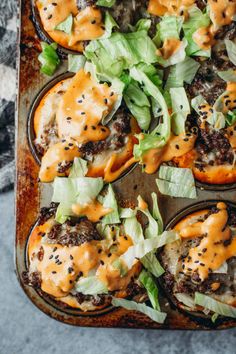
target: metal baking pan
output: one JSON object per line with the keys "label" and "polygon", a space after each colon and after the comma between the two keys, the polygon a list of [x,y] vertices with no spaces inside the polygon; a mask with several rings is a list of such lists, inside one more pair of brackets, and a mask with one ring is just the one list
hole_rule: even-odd
{"label": "metal baking pan", "polygon": [[[26,270],[27,264],[26,250],[28,237],[37,220],[40,207],[50,205],[52,189],[50,184],[42,184],[38,182],[39,165],[40,161],[31,143],[33,136],[30,118],[37,105],[37,97],[40,98],[51,83],[55,83],[59,75],[66,73],[67,64],[65,59],[52,80],[41,74],[37,57],[39,53],[39,39],[32,18],[31,0],[21,0],[20,15],[18,70],[18,96],[16,120],[16,133],[17,137],[16,152],[17,175],[16,180],[16,239],[15,248],[17,276],[23,290],[36,307],[53,318],[62,322],[78,326],[113,327],[179,329],[189,329],[230,328],[236,324],[233,320],[219,321],[216,326],[204,320],[197,320],[185,313],[179,311],[166,296],[160,284],[160,300],[162,308],[168,315],[165,324],[161,325],[152,321],[142,314],[128,311],[124,309],[109,307],[97,312],[84,313],[79,310],[63,308],[49,298],[24,284],[21,273]],[[219,200],[231,202],[236,201],[236,190],[232,186],[216,188],[197,184],[198,199],[194,201],[181,198],[176,199],[158,194],[159,202],[165,226],[172,226],[188,212],[199,209],[199,205],[203,208],[210,205],[210,200]],[[136,165],[113,184],[115,190],[122,199],[135,200],[140,193],[149,203],[151,191],[158,192],[155,181],[157,174],[149,175],[142,173],[140,166]]]}

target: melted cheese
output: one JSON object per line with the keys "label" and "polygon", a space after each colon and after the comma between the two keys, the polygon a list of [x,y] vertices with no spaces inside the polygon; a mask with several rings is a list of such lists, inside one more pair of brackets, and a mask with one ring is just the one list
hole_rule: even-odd
{"label": "melted cheese", "polygon": [[212,27],[210,26],[206,27],[201,27],[193,33],[192,39],[194,40],[194,41],[201,49],[206,50],[210,49],[211,47],[215,42],[214,38],[214,34],[212,32]]}
{"label": "melted cheese", "polygon": [[[182,238],[189,238],[202,237],[199,245],[190,249],[187,257],[183,261],[183,267],[182,271],[190,276],[193,272],[197,272],[202,281],[208,278],[209,272],[216,270],[226,261],[230,258],[236,255],[236,238],[231,238],[231,232],[230,228],[227,224],[228,216],[226,203],[221,202],[216,205],[220,212],[211,215],[203,222],[198,221],[191,224],[191,215],[185,219],[185,226],[181,225],[177,225],[176,229]],[[187,224],[188,218],[190,219],[189,225]]]}
{"label": "melted cheese", "polygon": [[149,0],[148,11],[150,14],[158,16],[169,15],[176,15],[187,16],[187,12],[190,7],[195,3],[195,0]]}
{"label": "melted cheese", "polygon": [[172,136],[169,140],[167,144],[162,148],[158,148],[152,149],[146,152],[142,158],[142,162],[144,166],[146,173],[151,174],[155,172],[158,168],[162,162],[171,161],[173,158],[181,156],[187,153],[193,149],[196,138],[196,135],[189,135],[181,134],[178,136]]}
{"label": "melted cheese", "polygon": [[157,50],[157,55],[161,56],[162,57],[166,60],[168,59],[175,53],[179,50],[181,43],[181,42],[179,39],[175,38],[169,38],[164,40],[163,47]]}
{"label": "melted cheese", "polygon": [[[84,243],[79,246],[63,246],[59,244],[53,244],[45,242],[41,236],[42,232],[46,232],[50,230],[53,219],[51,219],[43,225],[36,227],[30,237],[28,252],[30,263],[30,270],[40,272],[42,281],[41,286],[43,291],[72,306],[77,307],[75,303],[70,297],[70,293],[78,276],[82,271],[82,276],[88,276],[91,270],[95,271],[98,278],[106,284],[109,290],[121,290],[126,289],[133,276],[140,274],[141,266],[139,261],[122,277],[119,271],[112,266],[112,263],[122,255],[132,245],[132,241],[130,237],[121,235],[114,241],[113,250],[104,247],[104,241],[93,241]],[[38,257],[39,250],[43,255]]]}
{"label": "melted cheese", "polygon": [[[79,12],[76,0],[66,0],[68,1],[60,0],[55,1],[49,0],[38,0],[36,3],[44,29],[54,41],[67,48],[79,51],[83,51],[83,45],[81,41],[91,40],[100,37],[104,32],[104,26],[102,20],[102,15],[100,10],[93,7],[89,6]],[[55,30],[56,26],[67,19],[72,13],[73,19],[73,25],[71,35],[59,30]]]}
{"label": "melted cheese", "polygon": [[84,205],[74,204],[72,206],[72,210],[75,215],[80,216],[87,216],[88,219],[93,222],[97,222],[104,216],[112,212],[112,209],[110,208],[104,208],[102,204],[101,204],[96,200],[95,199],[92,203]]}
{"label": "melted cheese", "polygon": [[212,23],[213,21],[213,26],[214,30],[216,30],[221,27],[227,25],[228,25],[232,22],[234,17],[236,14],[236,4],[235,0],[208,0],[208,4],[210,12],[210,16]]}
{"label": "melted cheese", "polygon": [[76,143],[73,139],[67,139],[55,144],[50,147],[42,158],[41,165],[39,173],[39,177],[40,181],[45,182],[49,182],[53,181],[56,176],[64,176],[66,173],[60,173],[58,170],[61,164],[66,164],[73,161],[75,157],[80,157],[80,152],[78,151],[78,147]]}
{"label": "melted cheese", "polygon": [[110,133],[107,127],[100,125],[101,120],[109,113],[118,97],[107,84],[99,84],[91,77],[89,73],[85,73],[82,68],[74,77],[70,85],[60,101],[56,116],[58,127],[58,133],[59,137],[75,137],[79,143],[85,143],[89,141],[105,140]]}

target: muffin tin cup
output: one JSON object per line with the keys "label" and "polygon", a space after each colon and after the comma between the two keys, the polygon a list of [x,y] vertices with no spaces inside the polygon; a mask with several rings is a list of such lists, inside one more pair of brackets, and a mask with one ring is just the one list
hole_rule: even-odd
{"label": "muffin tin cup", "polygon": [[[190,319],[194,321],[198,324],[206,326],[210,328],[216,329],[225,323],[230,323],[230,327],[235,327],[236,321],[231,318],[227,318],[221,317],[214,323],[211,321],[211,317],[208,316],[203,313],[185,310],[179,306],[179,302],[168,290],[166,286],[162,275],[158,280],[158,282],[164,293],[173,307],[178,309],[179,311],[188,315]],[[209,209],[215,206],[219,202],[223,200],[206,200],[207,201],[198,202],[188,207],[181,210],[175,215],[173,217],[170,221],[166,226],[165,230],[170,230],[174,228],[180,221],[189,215],[202,210]],[[226,204],[236,210],[236,203],[226,200],[224,200]],[[157,253],[161,254],[161,250]]]}

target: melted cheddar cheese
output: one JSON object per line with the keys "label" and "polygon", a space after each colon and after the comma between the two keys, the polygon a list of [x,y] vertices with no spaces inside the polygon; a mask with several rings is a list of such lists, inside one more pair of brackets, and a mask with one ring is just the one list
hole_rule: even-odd
{"label": "melted cheddar cheese", "polygon": [[168,59],[179,50],[181,43],[181,42],[179,39],[175,38],[167,38],[169,39],[165,39],[163,44],[162,48],[161,48],[157,50],[157,55],[162,57],[162,58],[166,60]]}
{"label": "melted cheddar cheese", "polygon": [[102,119],[110,112],[117,98],[117,96],[107,84],[99,84],[91,77],[89,73],[85,73],[82,68],[74,77],[65,93],[60,100],[56,115],[56,117],[58,128],[58,134],[60,138],[71,137],[75,137],[78,143],[85,143],[89,141],[97,141],[106,139],[110,133],[108,128],[100,124]]}
{"label": "melted cheddar cheese", "polygon": [[142,157],[142,162],[144,166],[145,172],[149,174],[156,172],[161,163],[164,162],[170,161],[176,157],[179,157],[187,153],[193,149],[196,139],[196,135],[192,134],[181,134],[177,136],[172,136],[167,143],[163,148],[156,148],[148,150]]}
{"label": "melted cheddar cheese", "polygon": [[105,245],[104,240],[86,242],[79,246],[66,246],[53,243],[49,243],[42,238],[42,233],[46,233],[50,230],[53,220],[51,219],[43,225],[36,227],[30,237],[28,251],[28,255],[30,263],[30,272],[38,271],[41,276],[41,289],[45,292],[53,296],[57,299],[66,303],[74,307],[78,307],[74,301],[76,299],[69,296],[79,276],[86,277],[92,270],[98,278],[105,283],[109,291],[125,290],[133,277],[138,275],[141,269],[141,265],[139,261],[122,277],[120,271],[112,266],[112,263],[122,255],[132,245],[132,241],[130,237],[121,235],[117,237],[113,245],[109,247]]}
{"label": "melted cheddar cheese", "polygon": [[214,37],[214,33],[212,31],[212,27],[210,26],[206,27],[201,27],[193,33],[192,38],[197,45],[203,50],[207,50],[211,48],[215,43]]}
{"label": "melted cheddar cheese", "polygon": [[150,14],[158,16],[169,15],[176,15],[187,16],[187,12],[189,8],[193,6],[195,2],[195,0],[149,0],[148,11]]}
{"label": "melted cheddar cheese", "polygon": [[[49,0],[37,0],[36,3],[42,23],[44,29],[55,42],[66,48],[78,51],[83,51],[83,46],[82,41],[95,39],[101,36],[104,32],[102,17],[101,11],[99,9],[89,6],[79,12],[76,0],[66,0],[68,1],[60,0],[55,1]],[[73,17],[73,25],[71,34],[55,29],[58,25],[67,19],[71,14]]]}
{"label": "melted cheddar cheese", "polygon": [[210,17],[213,24],[214,31],[215,30],[216,30],[223,26],[228,25],[232,22],[234,17],[236,14],[236,4],[235,0],[208,0],[208,4],[210,12]]}
{"label": "melted cheddar cheese", "polygon": [[[197,272],[201,281],[203,281],[208,278],[209,273],[220,268],[222,264],[230,258],[236,255],[236,238],[232,238],[230,227],[227,224],[228,216],[226,203],[221,202],[217,204],[218,212],[209,215],[205,221],[191,221],[192,215],[186,218],[175,227],[175,228],[183,239],[201,237],[199,245],[190,249],[187,255],[182,262],[182,270],[185,274],[190,275]],[[190,222],[187,221],[189,217]]]}

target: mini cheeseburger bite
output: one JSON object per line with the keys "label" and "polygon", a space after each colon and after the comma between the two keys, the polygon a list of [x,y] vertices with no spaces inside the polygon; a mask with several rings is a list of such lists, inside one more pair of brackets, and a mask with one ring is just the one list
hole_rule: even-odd
{"label": "mini cheeseburger bite", "polygon": [[80,309],[84,311],[92,311],[96,309],[102,308],[110,303],[110,295],[121,297],[131,297],[143,293],[141,288],[137,285],[137,279],[141,270],[141,265],[138,261],[125,275],[121,277],[120,270],[114,266],[114,262],[132,245],[132,241],[130,237],[125,235],[121,230],[118,235],[117,230],[114,226],[109,228],[109,232],[110,240],[105,239],[98,231],[95,223],[93,223],[86,218],[82,218],[72,221],[68,221],[62,224],[55,221],[55,216],[56,208],[42,209],[38,225],[34,229],[30,237],[28,247],[29,271],[24,274],[24,280],[30,285],[41,290],[56,300],[71,307]]}
{"label": "mini cheeseburger bite", "polygon": [[61,81],[51,88],[45,95],[40,102],[34,114],[34,126],[35,138],[34,143],[37,150],[41,157],[41,166],[39,174],[39,179],[43,182],[52,182],[56,176],[63,176],[68,175],[71,166],[75,157],[82,157],[88,161],[88,176],[95,177],[102,177],[107,181],[112,181],[116,179],[128,168],[135,162],[133,155],[133,147],[136,141],[134,135],[140,131],[136,121],[128,112],[122,103],[120,107],[116,112],[116,105],[119,99],[119,96],[112,87],[105,83],[98,83],[87,73],[82,69],[72,78],[68,78]]}
{"label": "mini cheeseburger bite", "polygon": [[[106,13],[109,13],[117,23],[121,31],[128,32],[130,25],[134,25],[137,21],[143,17],[146,12],[147,6],[147,0],[135,0],[131,1],[127,0],[118,0],[112,5],[106,6],[106,4],[100,7],[96,0],[92,1],[82,0],[55,0],[35,0],[35,4],[44,30],[53,41],[65,48],[80,52],[83,52],[84,48],[88,41],[96,39],[104,35],[106,22]],[[153,29],[155,22],[154,20]]]}
{"label": "mini cheeseburger bite", "polygon": [[222,315],[236,318],[236,283],[235,279],[236,263],[236,240],[235,236],[236,218],[236,211],[223,202],[218,202],[215,207],[195,212],[182,219],[173,229],[179,233],[180,239],[173,243],[166,245],[160,255],[162,264],[166,271],[163,277],[164,288],[178,307],[185,310],[203,315],[203,313],[207,315],[216,313]]}
{"label": "mini cheeseburger bite", "polygon": [[[54,185],[54,193],[53,200],[60,200],[60,204],[52,203],[50,208],[42,208],[38,221],[29,238],[27,251],[28,259],[28,270],[22,274],[25,283],[41,291],[62,304],[85,311],[90,311],[101,308],[111,303],[112,298],[120,298],[133,299],[138,303],[147,301],[147,294],[145,290],[151,282],[155,296],[155,310],[159,309],[157,291],[154,278],[144,269],[143,262],[146,253],[150,252],[150,240],[146,240],[149,246],[143,247],[145,230],[147,226],[140,219],[140,215],[135,216],[137,211],[147,214],[152,222],[151,228],[156,222],[149,212],[147,204],[140,198],[137,209],[129,202],[121,202],[121,205],[133,207],[120,209],[111,185],[104,190],[101,178],[79,177],[81,178],[68,177],[70,178],[56,178]],[[139,228],[139,235],[133,232]],[[73,183],[75,189],[73,193],[71,187]],[[152,261],[157,262],[153,254]],[[162,314],[163,321],[166,316]]]}

